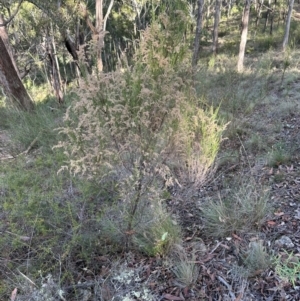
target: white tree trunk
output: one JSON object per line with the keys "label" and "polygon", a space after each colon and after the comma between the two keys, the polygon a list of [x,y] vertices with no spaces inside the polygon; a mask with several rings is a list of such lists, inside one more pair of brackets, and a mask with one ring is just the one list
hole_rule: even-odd
{"label": "white tree trunk", "polygon": [[103,18],[103,0],[96,0],[96,22],[95,27],[96,31],[94,35],[94,39],[97,45],[96,47],[97,57],[97,68],[100,73],[103,69],[103,64],[102,57],[101,53],[104,46],[104,40],[106,28],[106,23],[109,15],[112,9],[115,0],[111,0],[107,11],[105,16]]}
{"label": "white tree trunk", "polygon": [[289,2],[289,6],[287,20],[285,30],[283,42],[283,49],[284,51],[288,43],[289,37],[290,26],[292,13],[294,4],[294,0],[290,0]]}
{"label": "white tree trunk", "polygon": [[239,51],[238,61],[237,68],[238,72],[242,72],[244,67],[244,58],[246,45],[247,39],[248,29],[250,10],[250,6],[251,0],[245,0],[245,4],[243,16],[242,21],[242,29],[240,46]]}

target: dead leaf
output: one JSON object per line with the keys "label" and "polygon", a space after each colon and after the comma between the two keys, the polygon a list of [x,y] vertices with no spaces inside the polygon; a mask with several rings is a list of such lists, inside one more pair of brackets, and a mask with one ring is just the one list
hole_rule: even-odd
{"label": "dead leaf", "polygon": [[257,241],[259,238],[256,236],[249,238],[249,241]]}
{"label": "dead leaf", "polygon": [[183,293],[185,297],[188,297],[189,293],[188,295],[189,288],[187,287],[186,287],[183,289]]}
{"label": "dead leaf", "polygon": [[241,239],[238,235],[235,234],[232,234],[233,237],[241,241],[242,241],[242,237]]}
{"label": "dead leaf", "polygon": [[230,247],[224,244],[221,244],[219,245],[228,250],[230,250]]}
{"label": "dead leaf", "polygon": [[284,215],[284,212],[275,212],[274,215],[276,216],[280,216]]}
{"label": "dead leaf", "polygon": [[236,301],[241,301],[243,297],[244,293],[242,291],[235,300]]}
{"label": "dead leaf", "polygon": [[216,256],[214,255],[216,254],[210,254],[201,261],[204,263],[205,263],[209,261]]}
{"label": "dead leaf", "polygon": [[11,295],[10,299],[12,300],[10,301],[14,301],[16,299],[17,293],[17,288],[16,288],[12,291]]}
{"label": "dead leaf", "polygon": [[163,297],[165,299],[173,301],[184,301],[185,299],[181,297],[179,297],[169,294],[164,294]]}

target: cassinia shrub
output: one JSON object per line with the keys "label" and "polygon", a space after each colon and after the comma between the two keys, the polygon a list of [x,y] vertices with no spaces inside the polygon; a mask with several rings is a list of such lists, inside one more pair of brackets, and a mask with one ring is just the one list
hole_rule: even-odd
{"label": "cassinia shrub", "polygon": [[57,146],[63,147],[69,159],[68,164],[62,167],[75,174],[79,173],[92,178],[97,177],[103,186],[110,182],[113,197],[127,204],[127,233],[132,233],[134,226],[134,218],[137,212],[153,200],[158,201],[159,194],[152,192],[164,189],[164,185],[170,185],[175,182],[202,185],[211,171],[221,140],[221,136],[225,126],[219,123],[216,110],[211,109],[207,110],[201,107],[193,86],[192,76],[183,55],[183,48],[178,46],[180,41],[177,35],[173,45],[165,49],[165,45],[161,43],[165,36],[172,37],[172,30],[167,28],[171,23],[163,16],[164,29],[158,22],[152,24],[143,34],[139,50],[136,55],[134,66],[112,72],[89,76],[81,80],[80,86],[76,91],[77,99],[68,109],[64,119],[66,125],[59,130],[65,139]]}

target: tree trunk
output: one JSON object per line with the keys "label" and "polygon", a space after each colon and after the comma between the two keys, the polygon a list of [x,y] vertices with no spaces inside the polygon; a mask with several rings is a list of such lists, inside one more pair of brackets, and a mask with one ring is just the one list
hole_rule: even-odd
{"label": "tree trunk", "polygon": [[[274,10],[272,10],[270,14],[270,31],[269,32],[271,36],[273,34],[273,30],[274,16]],[[275,7],[274,8],[275,10]]]}
{"label": "tree trunk", "polygon": [[242,21],[242,29],[240,46],[239,51],[238,61],[237,68],[238,72],[242,72],[243,71],[244,63],[244,59],[246,44],[247,40],[248,26],[249,22],[250,6],[251,0],[245,0],[245,4]]}
{"label": "tree trunk", "polygon": [[[27,92],[22,82],[11,51],[9,45],[8,37],[4,25],[0,29],[0,85],[3,89],[7,97],[11,99],[12,103],[16,104],[22,109],[30,111],[34,109],[34,104],[31,98]],[[0,22],[2,25],[3,20],[0,15]]]}
{"label": "tree trunk", "polygon": [[264,34],[265,32],[266,31],[269,20],[269,19],[271,12],[271,0],[269,0],[267,6],[266,18],[264,27],[263,32]]}
{"label": "tree trunk", "polygon": [[256,28],[258,27],[261,16],[261,13],[264,0],[260,0],[258,3],[257,9],[256,11],[257,15],[255,23],[256,24]]}
{"label": "tree trunk", "polygon": [[220,19],[221,11],[221,0],[216,0],[215,7],[215,16],[214,21],[213,38],[213,44],[212,51],[215,56],[217,54],[218,46],[218,31]]}
{"label": "tree trunk", "polygon": [[289,37],[290,25],[292,13],[294,4],[294,0],[290,0],[289,2],[289,6],[286,25],[284,36],[283,43],[282,48],[283,46],[283,51],[284,51],[288,43]]}
{"label": "tree trunk", "polygon": [[200,46],[200,39],[202,28],[203,9],[204,4],[204,0],[197,0],[198,5],[197,12],[197,25],[196,29],[194,47],[194,51],[192,61],[192,65],[194,68],[197,64],[199,56]]}
{"label": "tree trunk", "polygon": [[[48,62],[49,62],[48,66],[50,77],[50,82],[55,96],[59,103],[63,103],[63,95],[61,78],[59,68],[56,52],[55,43],[53,35],[53,30],[51,30],[52,31],[48,33],[48,35],[46,43],[46,47]],[[52,29],[52,23],[51,25],[51,29]]]}
{"label": "tree trunk", "polygon": [[94,41],[96,45],[96,49],[97,65],[98,72],[102,72],[103,70],[103,64],[102,57],[101,53],[104,46],[104,40],[106,28],[106,23],[114,2],[114,0],[111,0],[107,11],[105,17],[103,17],[103,0],[96,0],[96,19],[95,30],[93,36]]}
{"label": "tree trunk", "polygon": [[212,1],[210,0],[208,0],[206,4],[207,4],[206,15],[206,28],[209,29],[209,22],[211,14],[211,9],[213,5],[212,6]]}
{"label": "tree trunk", "polygon": [[228,22],[231,15],[232,6],[233,6],[232,0],[229,0],[227,6],[228,6],[227,11],[227,20]]}
{"label": "tree trunk", "polygon": [[94,40],[96,44],[96,50],[95,48],[97,60],[97,66],[98,72],[101,72],[103,69],[103,65],[101,53],[104,45],[104,37],[105,36],[101,37],[101,33],[103,30],[102,25],[103,27],[103,0],[96,0],[96,25],[95,27],[96,31],[94,35]]}

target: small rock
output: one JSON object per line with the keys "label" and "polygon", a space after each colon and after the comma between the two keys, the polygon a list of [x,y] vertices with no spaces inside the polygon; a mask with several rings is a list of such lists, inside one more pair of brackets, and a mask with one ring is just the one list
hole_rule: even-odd
{"label": "small rock", "polygon": [[291,239],[287,236],[282,236],[281,238],[275,241],[275,245],[276,245],[280,247],[293,248],[294,246],[294,245]]}

